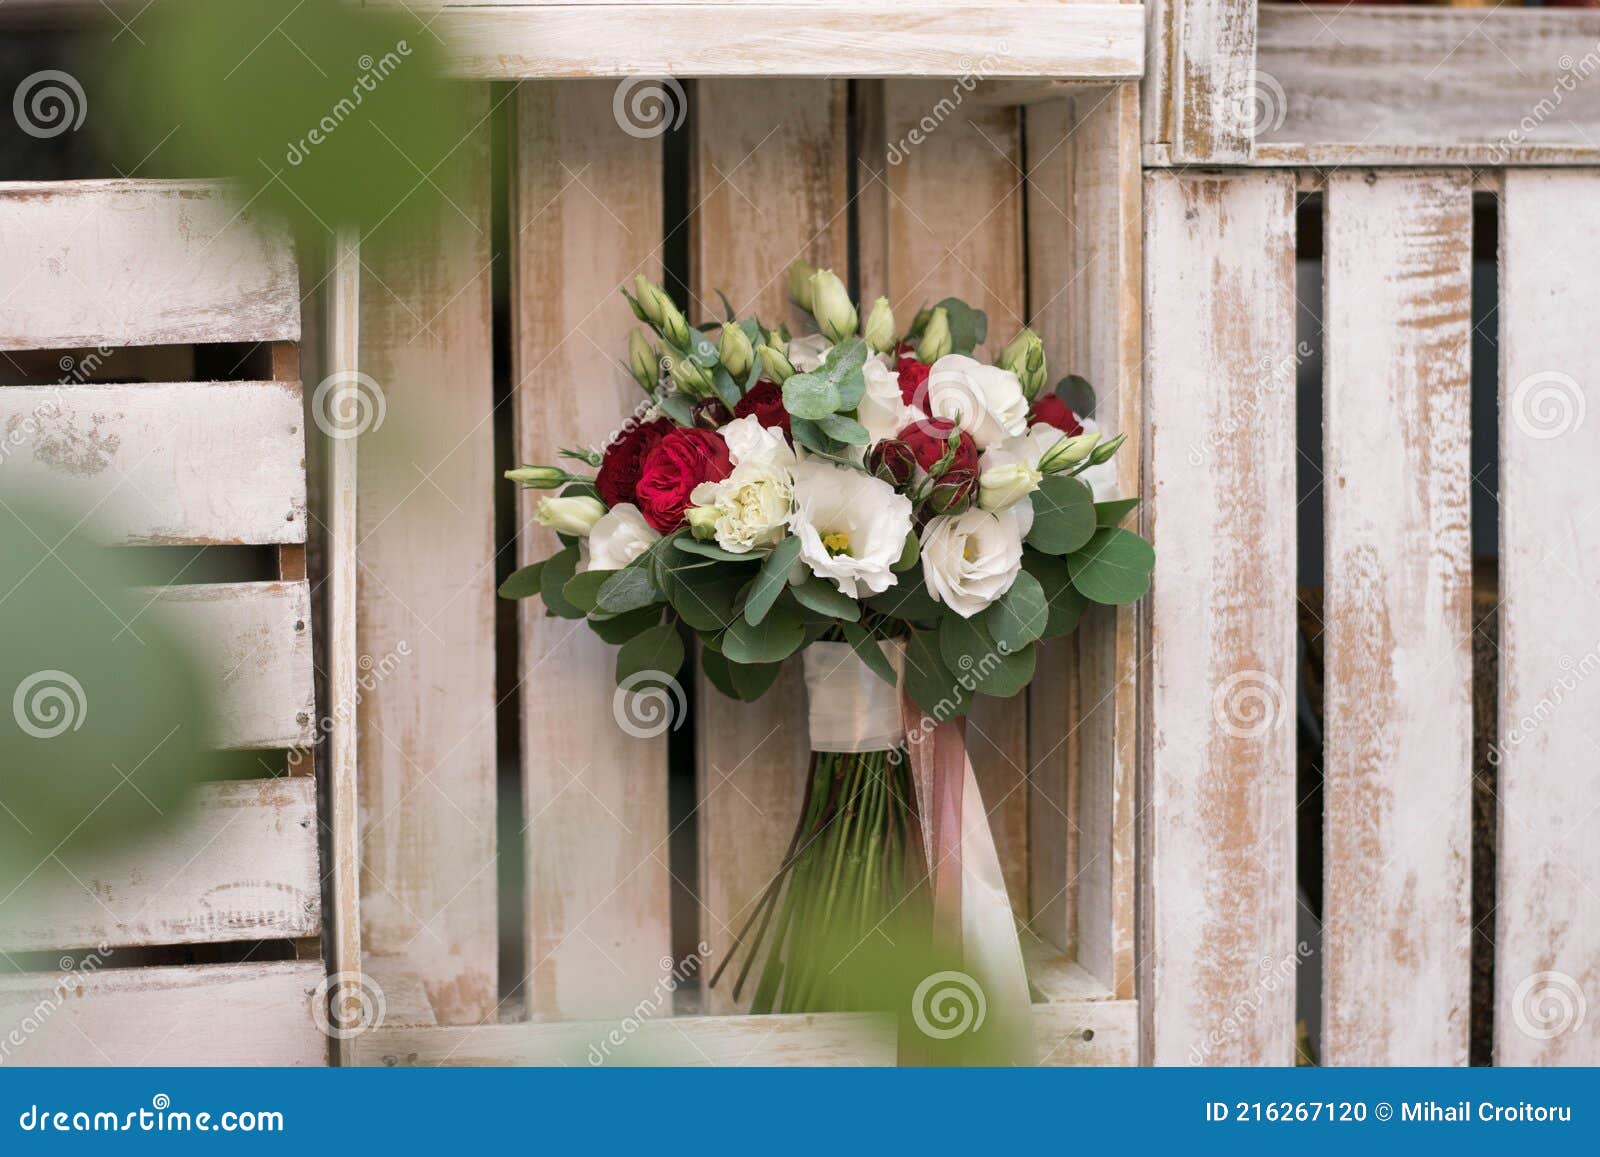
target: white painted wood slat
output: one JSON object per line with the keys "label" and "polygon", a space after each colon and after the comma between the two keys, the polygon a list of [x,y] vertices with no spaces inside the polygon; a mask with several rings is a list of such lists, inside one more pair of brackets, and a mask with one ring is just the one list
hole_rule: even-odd
{"label": "white painted wood slat", "polygon": [[315,785],[310,776],[200,785],[190,809],[173,827],[110,862],[66,852],[50,858],[0,905],[0,951],[31,951],[83,947],[195,943],[317,936],[321,913]]}
{"label": "white painted wood slat", "polygon": [[1325,842],[1323,1060],[1340,1065],[1460,1065],[1467,1061],[1469,992],[1471,701],[1470,373],[1472,190],[1467,172],[1349,173],[1332,175],[1326,192],[1324,417],[1326,530],[1324,725]]}
{"label": "white painted wood slat", "polygon": [[1146,414],[1152,489],[1146,501],[1159,548],[1151,604],[1153,642],[1144,935],[1147,1058],[1157,1063],[1290,1064],[1294,1055],[1293,985],[1264,983],[1266,970],[1294,962],[1295,657],[1294,182],[1288,174],[1221,176],[1151,173],[1145,183]]}
{"label": "white painted wood slat", "polygon": [[1600,506],[1594,476],[1600,457],[1600,333],[1579,313],[1600,297],[1600,172],[1588,171],[1506,173],[1501,230],[1500,704],[1497,745],[1500,816],[1497,858],[1495,1049],[1499,1064],[1600,1064],[1600,800],[1600,679]]}
{"label": "white painted wood slat", "polygon": [[287,238],[245,207],[227,186],[215,183],[111,180],[0,184],[0,350],[297,340],[300,332],[300,303],[293,249]]}
{"label": "white painted wood slat", "polygon": [[130,544],[297,543],[306,541],[305,425],[299,384],[269,381],[0,387],[0,460],[8,488],[34,488],[92,514],[92,522],[113,541]]}

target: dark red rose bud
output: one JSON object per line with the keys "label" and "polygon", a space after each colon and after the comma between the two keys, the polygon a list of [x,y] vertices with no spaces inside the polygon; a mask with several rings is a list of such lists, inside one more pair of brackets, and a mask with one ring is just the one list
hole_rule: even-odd
{"label": "dark red rose bud", "polygon": [[693,406],[693,422],[696,427],[714,430],[731,421],[734,416],[719,398],[711,397],[702,399]]}
{"label": "dark red rose bud", "polygon": [[1083,433],[1083,428],[1078,418],[1067,404],[1056,394],[1043,394],[1034,401],[1029,417],[1029,425],[1043,423],[1056,428],[1068,436],[1077,436]]}
{"label": "dark red rose bud", "polygon": [[897,376],[903,402],[908,405],[916,405],[926,411],[926,385],[932,367],[921,362],[913,355],[902,355],[897,362]]}
{"label": "dark red rose bud", "polygon": [[667,433],[650,452],[644,463],[636,489],[638,508],[652,527],[664,534],[683,524],[685,511],[691,503],[691,492],[703,481],[720,481],[732,472],[731,456],[726,442],[717,432],[695,428],[678,428]]}
{"label": "dark red rose bud", "polygon": [[644,458],[666,434],[676,427],[668,418],[629,426],[606,447],[596,479],[596,489],[608,507],[635,502],[637,486]]}
{"label": "dark red rose bud", "polygon": [[895,439],[887,439],[874,445],[866,457],[867,468],[870,473],[899,490],[910,481],[917,463],[915,454],[905,442]]}
{"label": "dark red rose bud", "polygon": [[791,439],[790,415],[784,407],[781,386],[769,381],[762,381],[749,390],[734,408],[734,416],[738,418],[754,416],[764,428],[781,428],[786,438]]}
{"label": "dark red rose bud", "polygon": [[931,493],[928,500],[930,509],[937,515],[958,515],[970,509],[978,494],[979,484],[977,474],[972,471],[956,471],[952,470],[941,476]]}
{"label": "dark red rose bud", "polygon": [[[946,453],[950,436],[957,424],[947,419],[929,419],[911,423],[898,433],[897,438],[909,446],[919,466],[931,474]],[[975,475],[978,468],[978,450],[971,434],[961,431],[955,455],[947,466],[947,472],[964,471]]]}

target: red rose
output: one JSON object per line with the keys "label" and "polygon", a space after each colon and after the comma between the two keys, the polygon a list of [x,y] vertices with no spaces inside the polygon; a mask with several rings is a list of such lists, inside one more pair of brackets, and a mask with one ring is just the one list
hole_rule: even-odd
{"label": "red rose", "polygon": [[675,427],[669,419],[661,418],[630,427],[606,448],[596,479],[596,486],[602,500],[610,507],[635,502],[637,485],[644,459],[662,438]]}
{"label": "red rose", "polygon": [[[949,435],[956,427],[953,421],[946,419],[930,419],[912,423],[900,431],[896,437],[910,448],[919,466],[930,473],[947,452]],[[956,451],[947,468],[947,472],[962,471],[975,474],[978,468],[978,451],[972,436],[964,430],[960,433]]]}
{"label": "red rose", "polygon": [[781,428],[786,438],[792,441],[790,416],[783,403],[781,386],[769,381],[761,381],[745,394],[734,408],[734,418],[755,416],[761,426],[768,428]]}
{"label": "red rose", "polygon": [[700,482],[721,480],[732,472],[731,456],[724,440],[717,432],[696,428],[677,428],[663,436],[645,458],[636,489],[637,503],[646,521],[664,535],[684,523],[684,512],[691,503],[691,493]]}
{"label": "red rose", "polygon": [[1084,430],[1078,418],[1061,398],[1053,394],[1045,394],[1036,399],[1029,417],[1029,425],[1041,423],[1055,427],[1068,436],[1079,436]]}
{"label": "red rose", "polygon": [[898,382],[904,403],[926,409],[924,393],[931,367],[921,362],[915,356],[901,356],[897,363]]}

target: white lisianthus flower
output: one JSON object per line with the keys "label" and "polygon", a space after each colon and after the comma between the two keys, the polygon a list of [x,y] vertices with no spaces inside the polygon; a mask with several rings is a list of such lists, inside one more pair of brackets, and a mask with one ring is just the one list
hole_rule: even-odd
{"label": "white lisianthus flower", "polygon": [[711,523],[717,545],[731,553],[745,553],[759,546],[771,546],[783,538],[794,503],[792,475],[787,467],[756,461],[739,463],[727,478],[716,482],[702,482],[694,488],[690,498],[698,508],[715,510],[715,520]]}
{"label": "white lisianthus flower", "polygon": [[1038,488],[1043,476],[1040,471],[1023,461],[989,468],[980,474],[978,505],[984,510],[995,512],[1007,509],[1021,501]]}
{"label": "white lisianthus flower", "polygon": [[819,333],[791,340],[787,346],[786,355],[791,364],[801,373],[807,373],[817,369],[822,365],[832,344],[825,336]]}
{"label": "white lisianthus flower", "polygon": [[604,504],[595,498],[586,496],[544,498],[535,512],[535,519],[542,525],[560,533],[573,536],[586,536],[606,512]]}
{"label": "white lisianthus flower", "polygon": [[935,517],[928,522],[921,535],[921,559],[925,582],[932,597],[966,619],[985,609],[1008,591],[1020,572],[1024,538],[1032,524],[1032,505],[1023,501],[997,513],[974,507],[961,514]]}
{"label": "white lisianthus flower", "polygon": [[735,466],[748,464],[781,467],[792,467],[796,460],[795,453],[786,440],[781,429],[764,427],[754,415],[733,420],[718,429],[728,447],[731,460]]}
{"label": "white lisianthus flower", "polygon": [[[1117,499],[1120,495],[1117,479],[1117,466],[1114,458],[1106,462],[1085,468],[1077,477],[1090,486],[1095,502],[1103,502]],[[1092,418],[1083,418],[1081,422],[1085,434],[1098,432],[1098,425]]]}
{"label": "white lisianthus flower", "polygon": [[614,507],[595,522],[583,545],[586,558],[580,560],[580,570],[620,570],[642,554],[662,537],[648,523],[635,505],[624,503]]}
{"label": "white lisianthus flower", "polygon": [[958,421],[972,436],[979,449],[983,450],[1004,440],[1025,433],[1029,404],[1016,374],[996,366],[986,365],[964,355],[947,354],[931,365],[927,384],[927,409],[932,417]]}
{"label": "white lisianthus flower", "polygon": [[928,417],[922,410],[904,403],[901,392],[897,372],[888,366],[886,357],[880,354],[868,359],[863,368],[866,385],[863,397],[857,408],[856,418],[869,434],[869,445],[894,436],[908,425]]}
{"label": "white lisianthus flower", "polygon": [[842,593],[852,598],[881,593],[899,581],[891,568],[899,559],[912,528],[912,502],[885,482],[864,473],[814,458],[801,462],[794,471],[795,510],[789,521],[790,530],[801,539],[800,559],[814,575],[834,581]]}
{"label": "white lisianthus flower", "polygon": [[1009,437],[985,450],[980,456],[980,473],[1003,466],[1022,464],[1036,471],[1042,459],[1057,443],[1066,437],[1059,429],[1044,423],[1038,423],[1029,428],[1026,433],[1013,437]]}

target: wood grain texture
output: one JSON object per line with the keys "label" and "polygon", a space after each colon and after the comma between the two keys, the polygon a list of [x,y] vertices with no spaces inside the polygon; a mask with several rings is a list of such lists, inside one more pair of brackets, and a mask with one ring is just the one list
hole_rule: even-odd
{"label": "wood grain texture", "polygon": [[38,951],[78,947],[180,944],[315,936],[319,933],[321,912],[316,803],[313,780],[299,777],[200,785],[187,812],[156,838],[113,860],[69,854],[50,858],[0,905],[0,951]]}
{"label": "wood grain texture", "polygon": [[1595,366],[1600,363],[1600,336],[1571,311],[1600,293],[1600,175],[1587,171],[1567,173],[1507,172],[1501,226],[1500,710],[1497,742],[1500,813],[1495,928],[1495,1052],[1497,1064],[1597,1064],[1600,1060],[1600,910],[1594,882],[1600,878],[1600,768],[1594,746],[1600,701],[1600,523],[1592,476],[1600,455],[1600,402],[1595,393]]}
{"label": "wood grain texture", "polygon": [[[741,316],[758,315],[769,327],[785,321],[797,335],[814,331],[814,320],[788,302],[785,271],[796,259],[848,276],[846,175],[846,83],[829,80],[697,81],[691,233],[691,318],[721,317],[717,289],[726,293]],[[699,893],[701,939],[712,949],[700,975],[708,979],[780,865],[799,817],[810,755],[802,669],[798,659],[789,663],[767,695],[754,704],[733,704],[702,677],[697,686]],[[732,972],[704,995],[706,1012],[725,1013],[747,1006],[756,984],[752,981],[735,1002]]]}
{"label": "wood grain texture", "polygon": [[1151,718],[1143,947],[1147,1058],[1156,1063],[1290,1064],[1294,1055],[1293,985],[1263,983],[1266,971],[1294,958],[1295,671],[1294,182],[1289,175],[1199,176],[1152,172],[1145,180],[1146,429],[1150,458],[1149,525],[1160,544],[1152,594]]}
{"label": "wood grain texture", "polygon": [[707,76],[960,76],[974,72],[977,61],[986,60],[984,75],[1135,79],[1143,72],[1143,16],[1137,5],[1018,0],[925,5],[910,13],[902,4],[824,1],[782,4],[709,3],[673,5],[669,14],[640,5],[505,5],[444,11],[431,25],[444,38],[449,65],[458,74],[483,78]]}
{"label": "wood grain texture", "polygon": [[1592,82],[1600,33],[1600,13],[1569,10],[1440,11],[1406,7],[1362,8],[1329,16],[1294,5],[1261,5],[1258,41],[1258,160],[1265,163],[1398,164],[1417,163],[1534,164],[1595,163],[1600,157],[1592,126],[1600,119],[1600,92]]}
{"label": "wood grain texture", "polygon": [[90,970],[81,968],[54,974],[21,974],[0,978],[0,1034],[7,1063],[34,1066],[316,1066],[327,1064],[327,1039],[312,1018],[310,1001],[324,975],[320,962],[263,963]]}
{"label": "wood grain texture", "polygon": [[[520,603],[526,893],[527,1005],[533,1019],[613,1016],[633,1007],[671,968],[666,730],[686,722],[681,699],[670,704],[658,724],[643,718],[628,731],[620,724],[634,715],[615,683],[616,648],[602,642],[585,624],[546,616],[541,599]],[[655,281],[661,277],[661,141],[623,133],[611,118],[612,85],[592,81],[524,83],[517,92],[514,176],[516,440],[518,462],[554,462],[561,446],[605,445],[645,397],[626,371],[627,333],[636,322],[618,290],[638,272]],[[527,564],[550,555],[559,543],[532,518],[541,494],[529,491],[519,507],[519,562]]]}
{"label": "wood grain texture", "polygon": [[1255,71],[1257,4],[1252,0],[1164,0],[1169,19],[1167,56],[1161,68],[1169,86],[1170,120],[1168,126],[1174,158],[1185,163],[1240,163],[1251,156],[1253,121],[1252,112],[1258,89]]}
{"label": "wood grain texture", "polygon": [[1331,176],[1326,196],[1324,413],[1326,532],[1325,554],[1323,1016],[1322,1061],[1340,1065],[1459,1065],[1467,1062],[1470,964],[1471,599],[1471,308],[1472,190],[1466,173],[1343,173]]}
{"label": "wood grain texture", "polygon": [[146,545],[229,543],[300,543],[306,539],[305,425],[298,382],[208,382],[165,384],[23,386],[0,389],[0,462],[10,486],[37,489],[92,514],[91,522],[102,535],[116,542]]}
{"label": "wood grain texture", "polygon": [[[357,647],[379,668],[404,645],[406,654],[364,696],[360,715],[361,911],[364,949],[404,956],[426,985],[442,1023],[474,1023],[492,1014],[497,1002],[495,667],[493,500],[495,487],[492,416],[489,97],[487,86],[471,85],[461,92],[473,128],[446,156],[414,158],[432,177],[414,196],[434,198],[362,236],[358,364],[386,397],[386,419],[359,436]],[[428,186],[448,191],[448,203]]]}
{"label": "wood grain texture", "polygon": [[304,581],[231,583],[165,587],[149,593],[148,614],[165,622],[192,649],[212,691],[209,741],[223,748],[285,748],[311,745],[317,736],[313,685],[309,587]]}
{"label": "wood grain texture", "polygon": [[0,184],[0,349],[157,345],[202,342],[297,340],[300,322],[298,276],[289,240],[244,207],[226,186],[213,183],[113,180]]}
{"label": "wood grain texture", "polygon": [[[920,307],[954,295],[988,314],[989,337],[981,356],[990,361],[1026,323],[1020,118],[1016,108],[987,108],[964,103],[968,91],[959,81],[884,81],[869,103],[883,128],[872,128],[876,152],[863,153],[860,204],[863,267],[882,271],[883,286],[862,282],[863,298],[887,294],[903,328]],[[1027,916],[1028,760],[1027,696],[1019,695],[1005,701],[978,697],[968,718],[967,747],[992,827],[1012,905],[1020,916]]]}

